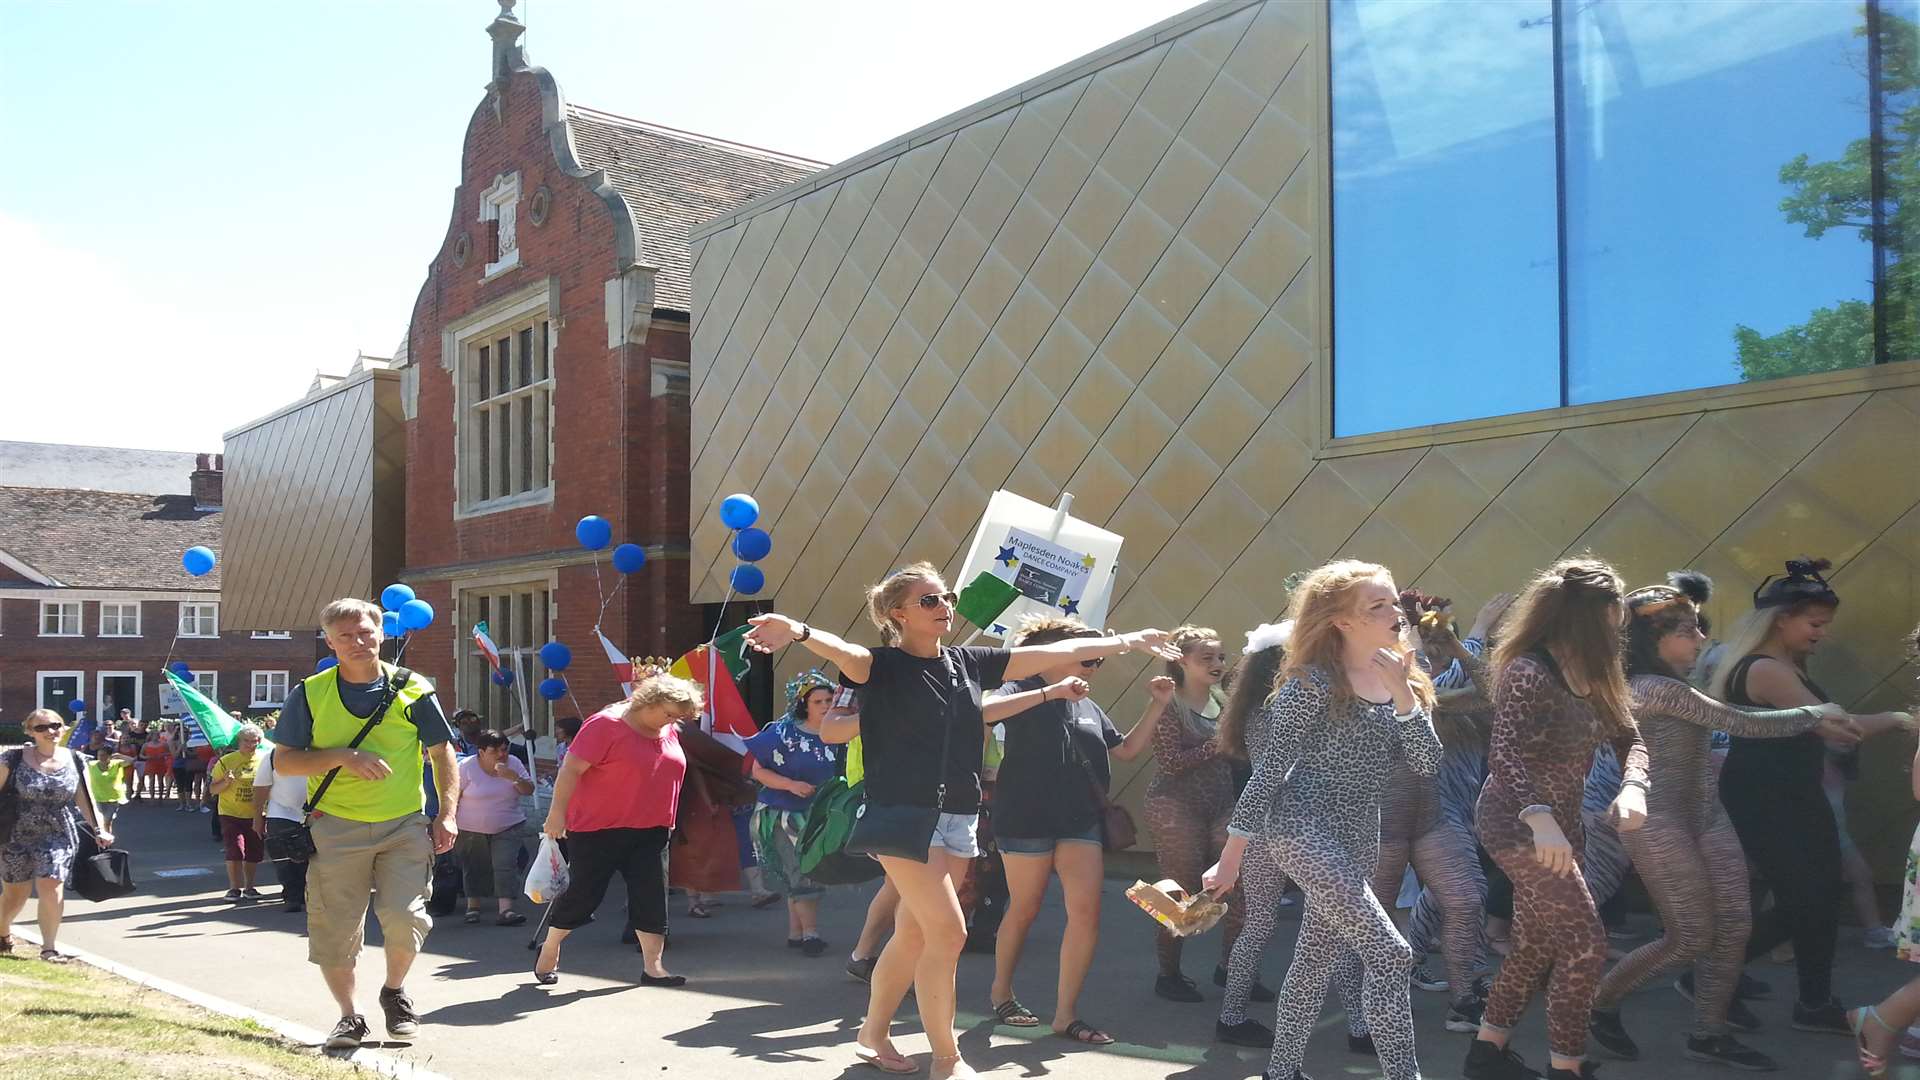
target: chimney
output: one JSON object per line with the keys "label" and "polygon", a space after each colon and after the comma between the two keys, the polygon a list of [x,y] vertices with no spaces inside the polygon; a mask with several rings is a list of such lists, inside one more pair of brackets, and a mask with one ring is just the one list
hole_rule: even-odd
{"label": "chimney", "polygon": [[221,508],[223,499],[223,484],[224,454],[203,454],[196,456],[196,468],[190,478],[190,492],[197,510],[217,510]]}

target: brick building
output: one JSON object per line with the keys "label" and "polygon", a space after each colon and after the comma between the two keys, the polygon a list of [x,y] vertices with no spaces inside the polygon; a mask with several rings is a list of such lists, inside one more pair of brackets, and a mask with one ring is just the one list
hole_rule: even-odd
{"label": "brick building", "polygon": [[195,544],[221,551],[222,462],[218,455],[185,455],[11,442],[0,448],[12,480],[37,486],[0,486],[0,727],[15,728],[34,707],[51,707],[67,715],[70,701],[85,700],[94,716],[115,716],[122,706],[145,718],[178,713],[177,697],[160,693],[167,659],[187,662],[199,688],[236,713],[277,709],[290,681],[312,671],[320,649],[310,628],[253,632],[225,628],[220,620],[220,569],[196,579],[182,569],[181,554]]}
{"label": "brick building", "polygon": [[[437,609],[437,621],[408,646],[407,663],[436,681],[448,706],[475,707],[505,728],[517,713],[470,643],[472,626],[483,620],[504,653],[521,657],[528,683],[545,677],[532,653],[548,639],[565,642],[577,657],[568,677],[579,705],[590,710],[618,695],[616,680],[593,634],[596,625],[630,654],[679,652],[705,636],[700,611],[687,603],[690,228],[817,171],[821,164],[567,104],[551,74],[528,64],[518,42],[523,30],[508,5],[492,26],[492,79],[467,129],[449,226],[416,301],[400,366],[407,449],[404,580]],[[625,581],[575,542],[574,524],[589,513],[611,522],[615,541],[644,545],[648,565]],[[530,693],[536,730],[545,735],[552,713]]]}

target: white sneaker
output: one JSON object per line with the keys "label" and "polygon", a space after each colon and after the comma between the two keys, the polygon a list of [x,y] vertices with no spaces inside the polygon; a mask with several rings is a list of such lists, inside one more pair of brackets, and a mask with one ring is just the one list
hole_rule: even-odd
{"label": "white sneaker", "polygon": [[1894,931],[1887,927],[1873,927],[1866,929],[1863,933],[1863,944],[1867,947],[1873,949],[1893,948],[1898,939]]}

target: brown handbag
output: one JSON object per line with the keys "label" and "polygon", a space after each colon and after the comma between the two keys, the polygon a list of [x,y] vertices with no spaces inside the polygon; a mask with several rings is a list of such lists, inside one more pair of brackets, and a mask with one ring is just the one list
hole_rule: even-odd
{"label": "brown handbag", "polygon": [[1073,740],[1071,711],[1069,708],[1064,734],[1068,751],[1083,771],[1099,810],[1099,821],[1103,850],[1111,852],[1127,850],[1135,845],[1138,839],[1137,825],[1129,811],[1110,799],[1106,789],[1099,782],[1096,774]]}

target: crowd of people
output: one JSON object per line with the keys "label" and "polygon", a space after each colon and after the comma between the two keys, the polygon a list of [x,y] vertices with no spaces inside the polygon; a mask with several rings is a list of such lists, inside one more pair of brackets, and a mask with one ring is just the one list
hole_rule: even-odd
{"label": "crowd of people", "polygon": [[[1832,702],[1807,665],[1841,606],[1820,562],[1796,559],[1754,591],[1752,608],[1709,650],[1709,580],[1688,571],[1633,589],[1604,561],[1567,558],[1489,603],[1463,634],[1446,599],[1399,588],[1383,566],[1338,560],[1300,578],[1283,618],[1250,630],[1236,657],[1211,627],[1107,633],[1067,616],[1027,620],[1002,647],[950,646],[956,599],[935,567],[914,563],[869,588],[865,608],[883,643],[865,647],[783,614],[755,616],[746,643],[765,654],[797,646],[825,663],[788,683],[786,712],[746,741],[737,768],[753,793],[736,819],[758,904],[785,898],[787,944],[804,958],[824,956],[813,814],[855,792],[861,807],[843,854],[885,875],[846,965],[870,995],[852,1055],[884,1073],[921,1071],[892,1041],[896,1013],[911,990],[938,1080],[972,1075],[954,1036],[957,959],[975,941],[995,953],[987,1004],[998,1022],[1100,1047],[1115,1037],[1082,1015],[1083,989],[1097,948],[1106,852],[1131,842],[1110,800],[1113,761],[1154,760],[1142,815],[1163,877],[1226,903],[1213,982],[1224,990],[1215,1038],[1270,1050],[1267,1079],[1301,1080],[1305,1049],[1331,986],[1344,1009],[1349,1049],[1376,1056],[1389,1080],[1418,1078],[1411,989],[1447,991],[1446,1029],[1472,1035],[1462,1071],[1471,1080],[1538,1078],[1509,1040],[1533,998],[1545,998],[1549,1080],[1593,1076],[1589,1045],[1618,1060],[1643,1057],[1622,1004],[1651,979],[1678,974],[1694,1015],[1679,1055],[1751,1071],[1777,1064],[1734,1036],[1761,1026],[1749,1004],[1771,990],[1742,970],[1751,959],[1790,944],[1796,975],[1792,1027],[1852,1037],[1862,1069],[1877,1077],[1920,1012],[1920,979],[1873,1005],[1847,1010],[1831,992],[1843,902],[1870,919],[1868,940],[1920,961],[1920,833],[1899,922],[1885,929],[1841,813],[1860,742],[1914,724],[1907,712],[1853,713]],[[29,717],[29,744],[0,758],[0,783],[19,807],[0,853],[0,927],[9,927],[37,886],[44,958],[56,961],[61,888],[83,823],[107,845],[119,806],[145,798],[216,814],[232,902],[260,900],[255,873],[273,849],[285,910],[305,913],[309,954],[342,1012],[328,1046],[356,1047],[372,1030],[356,1002],[355,967],[369,906],[383,927],[385,968],[378,999],[389,1036],[409,1039],[420,1023],[404,979],[432,927],[427,883],[440,856],[460,869],[468,922],[526,923],[516,903],[539,834],[562,846],[571,880],[549,908],[532,979],[558,984],[563,947],[621,877],[644,987],[686,986],[666,965],[669,847],[687,788],[713,767],[699,684],[641,665],[629,698],[565,724],[545,820],[529,822],[530,754],[470,712],[447,719],[428,680],[380,658],[381,611],[366,601],[338,600],[320,618],[338,664],[293,687],[270,735],[249,724],[223,753],[193,745],[191,725],[124,723],[74,752],[54,712]],[[1066,907],[1049,1019],[1018,995],[1025,942],[1054,877]],[[1131,650],[1154,658],[1138,720],[1124,731],[1089,696],[1104,660]],[[1634,874],[1659,918],[1660,936],[1625,955],[1611,949],[1608,922]],[[1184,938],[1160,927],[1152,993],[1175,1003],[1204,1000],[1182,966]],[[1283,905],[1302,911],[1287,977],[1276,991],[1256,977]],[[1249,1011],[1274,1002],[1272,1027]]]}

